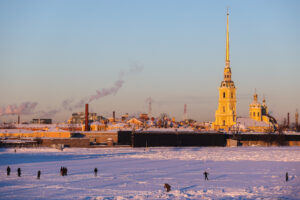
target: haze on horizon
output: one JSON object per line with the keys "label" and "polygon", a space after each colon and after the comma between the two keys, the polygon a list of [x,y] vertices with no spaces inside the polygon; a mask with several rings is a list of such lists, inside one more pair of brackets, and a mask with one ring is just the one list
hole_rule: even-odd
{"label": "haze on horizon", "polygon": [[[79,104],[90,100],[90,111],[109,117],[114,109],[118,116],[125,113],[135,114],[148,111],[147,98],[151,97],[154,101],[152,107],[152,112],[156,117],[161,113],[166,113],[180,120],[183,116],[184,103],[188,105],[188,117],[201,121],[213,121],[218,102],[218,88],[222,79],[225,62],[226,10],[229,6],[230,55],[232,78],[237,88],[237,116],[247,116],[255,87],[259,96],[259,102],[265,94],[268,107],[272,113],[280,122],[287,112],[291,112],[291,119],[293,123],[295,109],[300,109],[299,101],[300,71],[299,61],[300,45],[300,24],[299,1],[219,1],[119,1],[74,1],[68,0],[44,1],[30,0],[18,1],[0,0],[0,89],[1,93],[0,108],[13,104],[20,105],[25,102],[30,102],[29,106],[34,106],[34,114],[29,111],[21,119],[28,120],[52,111],[54,121],[65,121],[75,112],[83,111]],[[0,121],[16,119],[15,115],[2,115]]]}

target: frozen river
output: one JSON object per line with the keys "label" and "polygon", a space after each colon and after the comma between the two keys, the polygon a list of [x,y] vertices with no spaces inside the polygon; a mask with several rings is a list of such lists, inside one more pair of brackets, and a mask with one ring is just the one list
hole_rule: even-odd
{"label": "frozen river", "polygon": [[[11,149],[0,149],[0,199],[263,199],[300,199],[300,147],[236,147],[232,148],[220,147],[194,147],[190,148],[114,148],[86,149],[78,148],[66,149],[62,152],[55,149],[46,148],[32,149],[17,149],[16,153]],[[68,176],[60,176],[59,171],[61,166],[68,167]],[[167,193],[163,188],[164,183],[171,184],[171,192]],[[10,177],[6,175],[6,168],[9,164],[12,170]],[[209,180],[205,181],[203,175],[204,170],[209,173]],[[20,166],[22,170],[22,176],[17,178],[17,170]],[[41,170],[41,180],[36,179],[37,170]],[[289,182],[285,181],[285,172],[289,172]],[[96,166],[98,170],[98,176],[94,176],[93,171]]]}

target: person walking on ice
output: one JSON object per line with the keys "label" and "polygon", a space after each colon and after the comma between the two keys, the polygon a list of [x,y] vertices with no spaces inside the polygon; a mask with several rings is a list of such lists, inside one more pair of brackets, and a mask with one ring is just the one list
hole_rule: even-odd
{"label": "person walking on ice", "polygon": [[208,177],[209,173],[205,171],[203,174],[204,174],[205,178],[205,180],[209,180]]}
{"label": "person walking on ice", "polygon": [[37,179],[40,179],[41,173],[40,169],[37,173]]}
{"label": "person walking on ice", "polygon": [[94,170],[94,175],[97,176],[98,169],[96,167]]}
{"label": "person walking on ice", "polygon": [[165,188],[166,192],[170,192],[171,190],[171,186],[167,183],[164,184],[164,190]]}
{"label": "person walking on ice", "polygon": [[9,176],[11,171],[10,167],[8,165],[7,170],[7,176]]}
{"label": "person walking on ice", "polygon": [[18,177],[21,177],[21,169],[19,168],[17,169]]}

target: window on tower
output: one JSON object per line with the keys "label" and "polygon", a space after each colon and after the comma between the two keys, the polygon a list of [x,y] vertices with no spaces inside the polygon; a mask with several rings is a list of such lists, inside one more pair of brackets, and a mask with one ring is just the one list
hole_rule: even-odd
{"label": "window on tower", "polygon": [[223,98],[225,98],[226,94],[225,96],[225,92],[223,92]]}
{"label": "window on tower", "polygon": [[233,92],[231,92],[231,98],[233,98]]}
{"label": "window on tower", "polygon": [[223,120],[223,126],[225,126],[225,120]]}
{"label": "window on tower", "polygon": [[225,112],[225,106],[223,106],[223,112]]}
{"label": "window on tower", "polygon": [[253,112],[253,116],[255,117],[255,112]]}

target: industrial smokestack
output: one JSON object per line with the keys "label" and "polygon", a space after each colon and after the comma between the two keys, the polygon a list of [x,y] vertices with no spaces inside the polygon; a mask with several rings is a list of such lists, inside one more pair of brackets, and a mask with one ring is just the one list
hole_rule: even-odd
{"label": "industrial smokestack", "polygon": [[295,122],[296,130],[298,127],[298,119],[299,117],[298,110],[296,110],[295,117]]}
{"label": "industrial smokestack", "polygon": [[16,123],[20,124],[20,115],[18,115],[18,122]]}
{"label": "industrial smokestack", "polygon": [[187,104],[184,104],[184,120],[187,120]]}
{"label": "industrial smokestack", "polygon": [[290,122],[290,115],[288,111],[287,116],[287,128],[289,128]]}
{"label": "industrial smokestack", "polygon": [[149,118],[152,116],[152,101],[151,96],[149,102],[148,114]]}
{"label": "industrial smokestack", "polygon": [[89,131],[90,130],[89,126],[89,122],[88,115],[89,115],[88,108],[88,104],[85,104],[85,131]]}
{"label": "industrial smokestack", "polygon": [[113,122],[117,121],[114,119],[116,119],[115,116],[115,111],[113,111]]}

